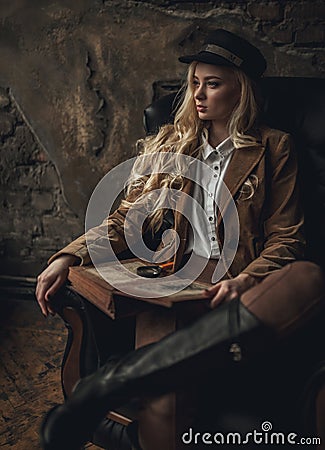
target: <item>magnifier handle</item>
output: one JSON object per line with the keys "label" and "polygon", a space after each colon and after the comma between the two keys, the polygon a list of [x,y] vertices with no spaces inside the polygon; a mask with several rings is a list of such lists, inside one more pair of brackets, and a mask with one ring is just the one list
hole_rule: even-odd
{"label": "magnifier handle", "polygon": [[159,264],[159,266],[162,270],[172,268],[174,263],[173,262],[172,260],[171,262],[163,263],[164,264]]}

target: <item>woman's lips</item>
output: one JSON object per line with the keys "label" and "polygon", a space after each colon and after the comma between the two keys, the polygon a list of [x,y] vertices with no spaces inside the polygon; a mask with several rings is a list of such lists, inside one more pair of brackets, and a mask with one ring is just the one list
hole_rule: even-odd
{"label": "woman's lips", "polygon": [[198,112],[202,112],[206,111],[207,107],[206,106],[198,105],[196,107]]}

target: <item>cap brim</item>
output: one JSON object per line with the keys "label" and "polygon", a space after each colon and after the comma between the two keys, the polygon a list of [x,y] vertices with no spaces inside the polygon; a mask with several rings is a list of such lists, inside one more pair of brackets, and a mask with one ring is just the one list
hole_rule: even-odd
{"label": "cap brim", "polygon": [[215,65],[221,65],[231,67],[237,67],[232,62],[227,60],[221,56],[215,54],[210,52],[206,52],[204,51],[194,55],[188,55],[180,57],[179,58],[180,62],[189,64],[195,61]]}

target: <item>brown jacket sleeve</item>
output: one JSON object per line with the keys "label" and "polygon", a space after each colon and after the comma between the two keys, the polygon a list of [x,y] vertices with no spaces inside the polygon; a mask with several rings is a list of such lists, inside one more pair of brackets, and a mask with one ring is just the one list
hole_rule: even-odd
{"label": "brown jacket sleeve", "polygon": [[[128,247],[125,240],[124,233],[124,223],[128,208],[124,206],[120,206],[116,211],[103,221],[100,225],[90,229],[89,231],[72,242],[51,257],[48,262],[49,264],[60,256],[66,254],[73,255],[80,258],[80,265],[86,265],[92,262],[90,257],[89,248],[90,248],[92,256],[96,258],[96,262],[110,260],[113,256],[106,241],[109,240],[115,255],[117,255],[126,250]],[[134,189],[128,198],[132,202],[141,195],[141,189]],[[130,225],[139,230],[138,224],[134,223]]]}
{"label": "brown jacket sleeve", "polygon": [[278,145],[274,149],[271,145],[268,156],[269,178],[269,189],[266,190],[265,208],[263,228],[264,234],[264,241],[259,256],[246,267],[242,272],[257,277],[264,277],[281,268],[286,264],[303,258],[305,246],[305,241],[303,231],[304,218],[302,209],[299,199],[297,176],[297,165],[296,154],[293,148],[292,138],[288,135],[284,134]]}

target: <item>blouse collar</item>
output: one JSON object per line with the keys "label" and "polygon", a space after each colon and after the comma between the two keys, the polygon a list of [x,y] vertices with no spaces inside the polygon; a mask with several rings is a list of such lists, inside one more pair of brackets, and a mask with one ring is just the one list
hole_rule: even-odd
{"label": "blouse collar", "polygon": [[218,146],[214,147],[210,145],[207,139],[203,136],[203,145],[202,156],[203,160],[207,160],[208,159],[210,155],[214,154],[222,159],[229,155],[234,149],[234,145],[232,140],[230,136],[221,142]]}

